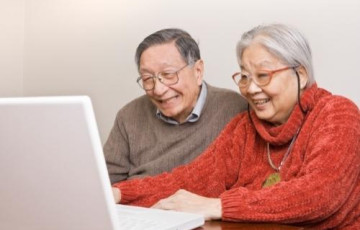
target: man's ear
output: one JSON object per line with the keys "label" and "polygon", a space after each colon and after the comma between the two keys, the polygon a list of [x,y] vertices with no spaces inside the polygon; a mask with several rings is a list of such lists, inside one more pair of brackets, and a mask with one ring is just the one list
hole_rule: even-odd
{"label": "man's ear", "polygon": [[194,65],[194,71],[197,83],[200,86],[202,84],[204,71],[204,64],[202,59],[200,59],[196,61]]}
{"label": "man's ear", "polygon": [[301,67],[296,68],[297,73],[299,74],[300,82],[300,89],[304,89],[305,88],[307,83],[309,79],[309,77],[306,70],[303,66],[299,66]]}

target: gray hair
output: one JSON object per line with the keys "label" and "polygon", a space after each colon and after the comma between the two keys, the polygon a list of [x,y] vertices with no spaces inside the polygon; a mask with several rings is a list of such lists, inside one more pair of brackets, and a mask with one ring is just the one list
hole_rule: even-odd
{"label": "gray hair", "polygon": [[286,64],[290,66],[303,66],[307,73],[309,78],[307,83],[306,88],[310,87],[315,81],[313,70],[311,50],[307,40],[298,30],[289,26],[281,24],[271,24],[269,25],[262,25],[258,26],[243,34],[240,41],[238,42],[236,50],[239,64],[241,64],[241,58],[244,50],[254,42],[255,42],[263,46],[269,52],[274,55]]}
{"label": "gray hair", "polygon": [[140,59],[143,52],[150,47],[156,45],[164,44],[172,42],[175,42],[175,45],[184,60],[187,64],[191,65],[201,58],[200,55],[200,51],[198,45],[194,39],[190,35],[190,34],[183,30],[175,28],[166,29],[160,30],[148,36],[141,42],[137,48],[135,56],[135,61],[139,70],[140,66]]}

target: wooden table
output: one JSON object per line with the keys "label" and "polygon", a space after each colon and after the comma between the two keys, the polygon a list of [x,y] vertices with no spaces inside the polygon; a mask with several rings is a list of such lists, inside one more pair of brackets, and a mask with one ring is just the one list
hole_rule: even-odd
{"label": "wooden table", "polygon": [[271,224],[247,223],[240,223],[221,221],[206,221],[204,226],[198,228],[195,230],[303,230],[304,228],[292,226],[284,225]]}

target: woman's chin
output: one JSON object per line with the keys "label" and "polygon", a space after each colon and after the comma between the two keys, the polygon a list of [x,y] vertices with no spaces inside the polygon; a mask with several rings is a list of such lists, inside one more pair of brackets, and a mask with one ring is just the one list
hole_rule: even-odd
{"label": "woman's chin", "polygon": [[268,121],[266,122],[271,122],[271,118],[272,116],[266,111],[262,110],[258,111],[260,110],[255,110],[256,116],[261,120]]}

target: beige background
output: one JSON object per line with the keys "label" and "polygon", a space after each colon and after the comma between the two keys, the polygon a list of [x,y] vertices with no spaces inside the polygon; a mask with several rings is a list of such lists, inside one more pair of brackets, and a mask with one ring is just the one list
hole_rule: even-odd
{"label": "beige background", "polygon": [[102,140],[106,140],[118,109],[144,92],[134,83],[137,75],[134,59],[134,53],[137,45],[146,35],[165,27],[178,27],[189,31],[199,43],[205,64],[205,79],[211,84],[237,90],[230,77],[232,73],[238,70],[234,50],[236,42],[243,32],[261,23],[281,22],[297,26],[307,37],[313,50],[316,79],[319,85],[333,92],[351,98],[359,107],[360,103],[359,77],[360,45],[360,0],[226,0],[220,1],[198,0],[61,0],[0,0],[0,97],[54,95],[89,95],[93,102]]}

